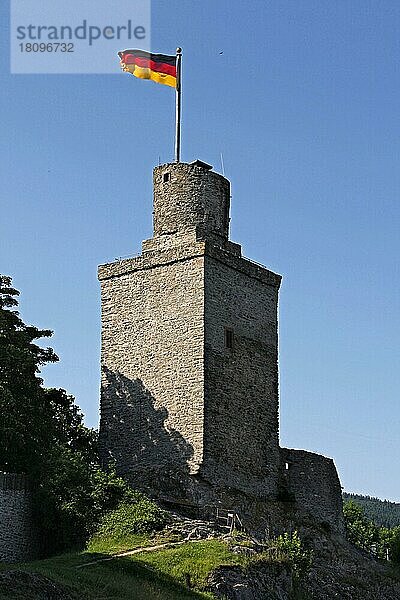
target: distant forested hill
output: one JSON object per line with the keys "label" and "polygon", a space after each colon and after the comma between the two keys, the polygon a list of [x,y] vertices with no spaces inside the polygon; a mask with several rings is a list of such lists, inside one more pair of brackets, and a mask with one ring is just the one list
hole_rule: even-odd
{"label": "distant forested hill", "polygon": [[373,497],[343,492],[343,501],[353,500],[363,507],[365,512],[366,517],[373,521],[377,525],[384,526],[390,528],[395,527],[400,525],[400,504],[380,499]]}

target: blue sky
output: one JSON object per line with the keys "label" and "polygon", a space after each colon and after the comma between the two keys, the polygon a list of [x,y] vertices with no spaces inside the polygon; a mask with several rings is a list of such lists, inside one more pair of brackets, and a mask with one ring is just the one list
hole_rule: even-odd
{"label": "blue sky", "polygon": [[[183,47],[183,160],[203,159],[221,171],[221,151],[233,191],[231,239],[242,244],[244,254],[284,276],[280,296],[280,407],[282,444],[311,450],[334,457],[345,489],[400,501],[399,454],[400,389],[399,346],[400,333],[399,304],[400,79],[400,4],[396,1],[340,0],[255,1],[251,2],[173,0],[152,2],[152,50],[172,54],[178,44]],[[9,71],[8,5],[1,4],[0,186],[0,272],[11,275],[21,294],[21,313],[25,321],[55,331],[50,343],[62,360],[43,369],[46,385],[63,387],[76,396],[90,426],[98,423],[100,324],[99,287],[96,274],[97,264],[140,252],[141,240],[151,237],[152,167],[173,159],[174,90],[122,74],[110,75],[11,75]]]}

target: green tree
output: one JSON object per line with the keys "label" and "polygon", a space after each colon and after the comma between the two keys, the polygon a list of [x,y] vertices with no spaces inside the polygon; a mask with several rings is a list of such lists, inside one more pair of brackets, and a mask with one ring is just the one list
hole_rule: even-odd
{"label": "green tree", "polygon": [[352,500],[345,503],[343,509],[348,539],[357,547],[371,553],[376,553],[376,549],[379,545],[380,538],[379,535],[379,528],[365,517],[364,509]]}
{"label": "green tree", "polygon": [[344,503],[343,509],[347,533],[347,537],[354,545],[380,559],[387,559],[389,550],[389,558],[394,562],[400,562],[400,527],[390,528],[378,526],[367,518],[365,514],[365,509],[352,499]]}
{"label": "green tree", "polygon": [[0,415],[0,470],[29,474],[34,484],[36,516],[46,542],[45,553],[54,552],[82,543],[96,527],[106,511],[114,509],[120,500],[129,500],[131,492],[124,482],[112,472],[105,472],[100,468],[97,450],[97,432],[84,426],[82,414],[73,397],[61,389],[45,389],[39,375],[41,366],[59,360],[51,348],[44,349],[33,342],[42,338],[51,336],[52,332],[25,325],[17,311],[19,292],[12,287],[11,277],[0,276]]}
{"label": "green tree", "polygon": [[48,445],[48,403],[42,387],[42,380],[39,376],[40,368],[47,363],[57,361],[58,357],[51,348],[44,349],[35,344],[35,340],[51,336],[52,332],[48,330],[40,330],[33,326],[28,326],[24,324],[15,308],[18,304],[17,297],[20,293],[13,288],[11,277],[0,276],[0,413],[2,417],[0,421],[0,469],[15,472],[31,472],[36,469]]}
{"label": "green tree", "polygon": [[399,565],[400,563],[400,526],[396,526],[390,530],[390,539],[388,544],[389,548],[389,556],[391,560],[395,563]]}
{"label": "green tree", "polygon": [[381,500],[377,498],[358,494],[354,494],[343,492],[343,497],[344,501],[353,500],[363,508],[365,512],[365,516],[379,526],[390,528],[392,528],[400,525],[400,504],[388,501],[389,500]]}
{"label": "green tree", "polygon": [[102,470],[96,462],[87,460],[86,452],[74,450],[65,445],[60,444],[53,446],[45,465],[37,490],[35,507],[37,520],[41,525],[42,536],[44,541],[43,550],[45,554],[59,552],[65,549],[82,546],[89,537],[97,528],[103,516],[108,512],[114,509],[122,501],[129,502],[134,494],[121,478],[117,477],[113,471],[109,472]]}

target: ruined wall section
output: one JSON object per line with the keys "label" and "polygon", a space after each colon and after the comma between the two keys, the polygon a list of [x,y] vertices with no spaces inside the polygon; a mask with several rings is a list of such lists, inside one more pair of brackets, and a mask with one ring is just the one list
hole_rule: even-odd
{"label": "ruined wall section", "polygon": [[0,561],[9,562],[20,562],[30,560],[36,557],[38,548],[36,531],[34,527],[32,515],[32,494],[26,478],[24,475],[5,473],[0,473]]}
{"label": "ruined wall section", "polygon": [[344,527],[341,485],[335,465],[332,459],[321,455],[301,450],[282,448],[281,453],[283,476],[285,480],[286,489],[298,507],[307,512],[318,522],[329,525],[334,530],[344,534]]}

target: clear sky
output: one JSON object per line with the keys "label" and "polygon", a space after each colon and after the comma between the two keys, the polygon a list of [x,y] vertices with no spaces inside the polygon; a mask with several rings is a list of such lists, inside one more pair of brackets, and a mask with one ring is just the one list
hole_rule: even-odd
{"label": "clear sky", "polygon": [[[400,2],[371,0],[257,0],[249,3],[224,0],[155,0],[152,4],[152,51],[173,54],[177,45],[183,46],[183,161],[201,158],[221,171],[221,151],[233,191],[231,239],[243,245],[244,254],[283,275],[280,297],[280,408],[282,445],[307,449],[334,457],[344,489],[400,501],[399,311],[400,73]],[[116,75],[9,75],[8,2],[2,1],[0,9],[1,37],[0,154],[0,272],[11,275],[21,294],[21,314],[26,322],[55,331],[50,343],[60,357],[60,363],[44,368],[45,384],[67,388],[85,412],[87,425],[98,426],[100,310],[96,265],[139,252],[142,239],[151,238],[152,166],[173,159],[174,89],[120,73],[116,56]]]}

